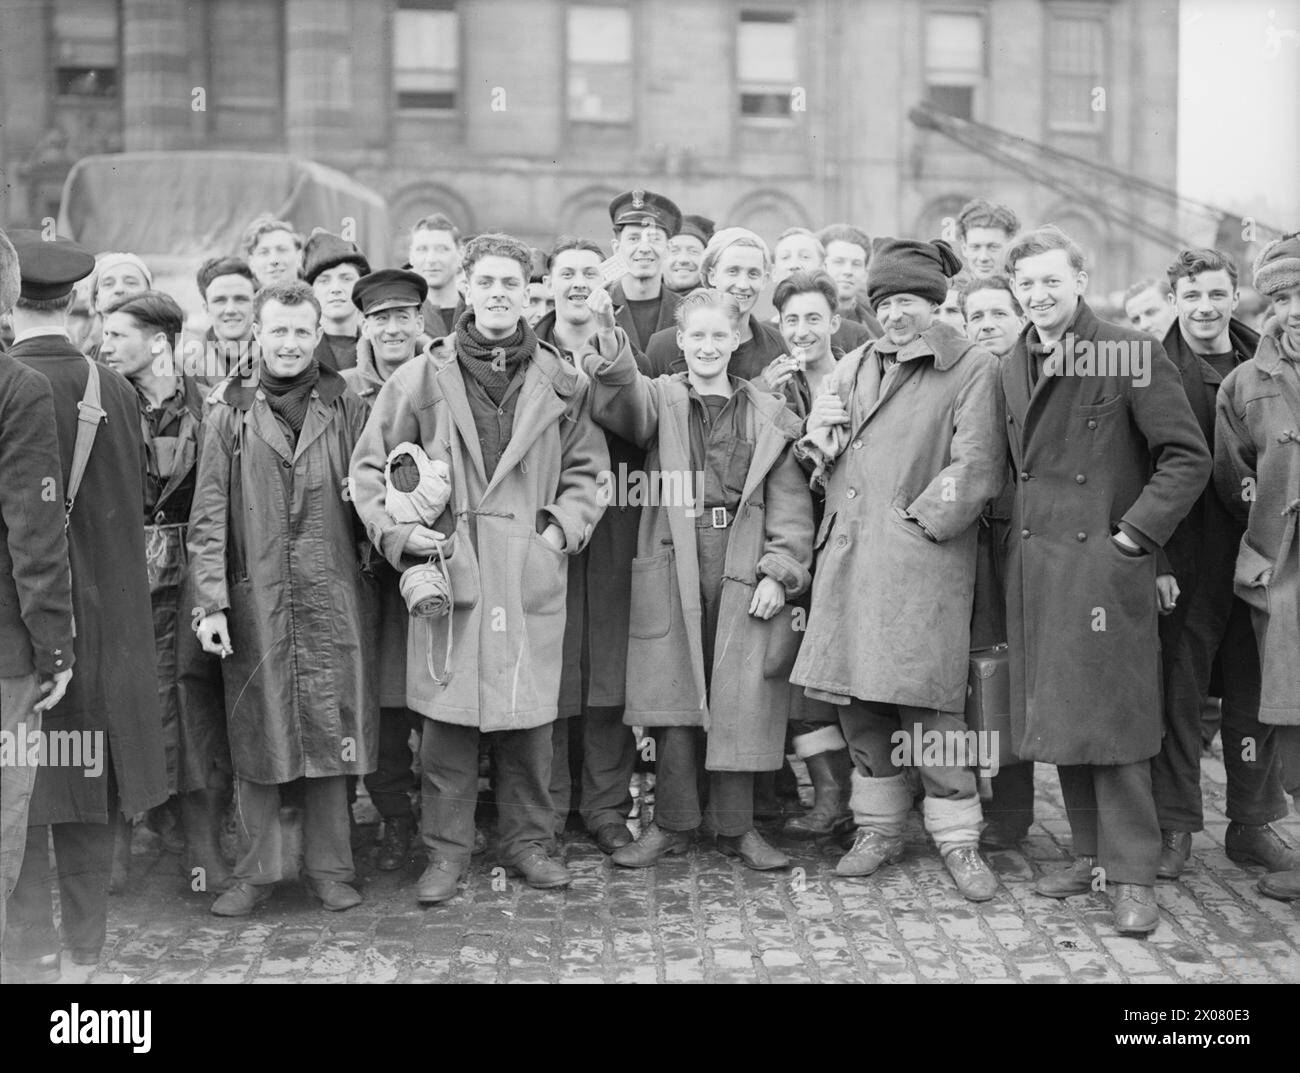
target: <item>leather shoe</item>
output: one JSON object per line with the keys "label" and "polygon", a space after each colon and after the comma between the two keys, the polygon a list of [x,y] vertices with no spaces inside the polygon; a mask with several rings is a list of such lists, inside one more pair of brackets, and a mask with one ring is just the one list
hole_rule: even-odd
{"label": "leather shoe", "polygon": [[791,862],[787,856],[767,843],[755,829],[752,828],[738,836],[718,835],[716,842],[717,848],[722,855],[730,857],[739,857],[745,866],[758,871],[765,871],[787,868]]}
{"label": "leather shoe", "polygon": [[998,881],[973,844],[952,849],[943,858],[944,864],[963,896],[968,900],[975,902],[987,901],[993,898],[997,889]]}
{"label": "leather shoe", "polygon": [[338,881],[326,881],[318,882],[313,879],[310,883],[311,890],[321,902],[324,909],[331,911],[344,911],[362,903],[363,897],[352,885]]}
{"label": "leather shoe", "polygon": [[231,887],[216,899],[210,910],[212,914],[225,917],[242,917],[250,914],[255,907],[270,898],[273,888],[273,884],[261,884],[255,885],[243,880],[232,883]]}
{"label": "leather shoe", "polygon": [[1133,884],[1116,884],[1113,897],[1114,922],[1116,930],[1122,934],[1146,935],[1156,930],[1159,922],[1159,911],[1156,901],[1153,887]]}
{"label": "leather shoe", "polygon": [[619,849],[632,843],[634,838],[625,823],[608,823],[600,826],[595,832],[593,837],[596,844],[604,853],[611,855]]}
{"label": "leather shoe", "polygon": [[407,816],[384,821],[384,833],[376,863],[379,870],[390,871],[402,868],[408,859],[414,828],[413,820]]}
{"label": "leather shoe", "polygon": [[102,953],[102,949],[73,948],[69,950],[70,959],[75,964],[81,966],[93,966],[98,964]]}
{"label": "leather shoe", "polygon": [[858,828],[851,848],[835,865],[835,875],[856,877],[873,874],[883,863],[895,863],[903,858],[904,852],[903,838],[892,838],[864,828]]}
{"label": "leather shoe", "polygon": [[1261,878],[1257,885],[1260,892],[1269,897],[1284,901],[1294,901],[1300,899],[1300,867],[1282,871],[1269,873]]}
{"label": "leather shoe", "polygon": [[1093,878],[1092,873],[1096,865],[1096,858],[1092,856],[1078,856],[1068,868],[1041,876],[1036,882],[1035,889],[1038,894],[1049,897],[1060,898],[1089,893],[1092,889]]}
{"label": "leather shoe", "polygon": [[523,877],[527,885],[536,889],[555,889],[568,886],[572,878],[567,869],[561,861],[544,853],[539,849],[533,851],[508,869],[508,874]]}
{"label": "leather shoe", "polygon": [[1162,831],[1162,843],[1157,870],[1157,877],[1163,879],[1178,879],[1186,866],[1191,852],[1191,833],[1182,831]]}
{"label": "leather shoe", "polygon": [[651,867],[662,856],[685,852],[690,848],[693,833],[689,831],[681,832],[664,830],[652,821],[635,841],[619,849],[611,855],[611,860],[620,866],[638,868]]}
{"label": "leather shoe", "polygon": [[980,848],[998,851],[1005,851],[1016,850],[1023,839],[1027,837],[1028,828],[1020,829],[995,821],[989,821],[982,832],[980,838]]}
{"label": "leather shoe", "polygon": [[454,897],[457,893],[462,870],[461,866],[445,860],[432,860],[419,878],[417,885],[417,902],[425,905],[442,903]]}
{"label": "leather shoe", "polygon": [[6,957],[0,970],[0,979],[6,984],[50,984],[59,982],[61,975],[60,953],[54,953],[30,959],[13,959]]}
{"label": "leather shoe", "polygon": [[1229,859],[1237,863],[1247,863],[1263,866],[1270,872],[1281,872],[1296,868],[1300,863],[1295,851],[1287,845],[1269,824],[1249,825],[1232,822],[1228,826],[1225,836],[1225,850]]}

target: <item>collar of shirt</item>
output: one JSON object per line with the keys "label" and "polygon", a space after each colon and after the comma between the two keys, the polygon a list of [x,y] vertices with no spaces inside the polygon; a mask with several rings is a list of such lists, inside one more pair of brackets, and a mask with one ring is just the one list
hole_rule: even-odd
{"label": "collar of shirt", "polygon": [[16,345],[29,339],[46,336],[56,336],[71,342],[70,336],[66,327],[47,325],[29,328],[15,335],[12,345]]}

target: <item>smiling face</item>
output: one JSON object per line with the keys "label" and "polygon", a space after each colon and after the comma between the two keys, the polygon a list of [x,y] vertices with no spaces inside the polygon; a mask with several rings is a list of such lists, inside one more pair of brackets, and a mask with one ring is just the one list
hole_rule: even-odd
{"label": "smiling face", "polygon": [[161,342],[148,334],[130,315],[122,312],[114,312],[107,315],[104,322],[100,356],[105,363],[128,379],[133,380],[143,371],[149,368],[155,357],[151,348],[157,345],[165,345],[165,340]]}
{"label": "smiling face", "polygon": [[557,318],[575,326],[586,325],[592,320],[592,313],[587,301],[590,295],[602,285],[600,266],[602,259],[595,251],[583,249],[563,250],[554,258],[549,279],[554,296]]}
{"label": "smiling face", "polygon": [[703,387],[720,386],[726,382],[727,370],[733,352],[739,344],[739,334],[736,326],[723,309],[704,306],[689,311],[677,333],[677,342],[684,355],[692,382],[699,391]]}
{"label": "smiling face", "polygon": [[307,368],[322,335],[318,314],[313,306],[306,301],[287,306],[276,300],[269,300],[262,307],[254,332],[266,370],[273,376],[284,378],[296,376]]}
{"label": "smiling face", "polygon": [[148,288],[148,283],[138,268],[124,262],[111,266],[106,272],[102,273],[97,281],[94,297],[94,308],[101,311],[123,298],[145,292]]}
{"label": "smiling face", "polygon": [[1139,330],[1162,338],[1178,314],[1168,298],[1155,287],[1150,287],[1129,299],[1125,304],[1125,313],[1133,326]]}
{"label": "smiling face", "polygon": [[1292,348],[1300,352],[1300,284],[1274,294],[1269,297],[1271,311],[1287,337]]}
{"label": "smiling face", "polygon": [[351,298],[353,287],[361,275],[354,264],[345,262],[319,273],[312,283],[313,289],[322,307],[322,317],[327,320],[345,320],[358,311]]}
{"label": "smiling face", "polygon": [[301,252],[292,234],[283,230],[274,230],[262,234],[247,259],[249,266],[262,286],[278,282],[287,282],[297,279],[301,262]]}
{"label": "smiling face", "polygon": [[858,291],[866,283],[868,254],[860,245],[842,240],[835,240],[828,243],[826,247],[825,269],[836,282],[841,306],[850,305],[857,300]]}
{"label": "smiling face", "polygon": [[840,318],[828,304],[825,296],[816,290],[792,295],[785,303],[779,317],[780,331],[788,352],[792,355],[801,350],[808,361],[815,361],[831,353],[831,337],[840,325]]}
{"label": "smiling face", "polygon": [[774,251],[774,261],[771,275],[773,283],[779,283],[797,270],[813,271],[821,267],[822,257],[820,245],[812,235],[794,234],[779,241]]}
{"label": "smiling face", "polygon": [[764,252],[753,246],[734,243],[723,250],[711,267],[708,282],[710,286],[732,296],[738,304],[740,317],[748,316],[758,299],[767,281]]}
{"label": "smiling face", "polygon": [[452,234],[446,231],[419,229],[412,237],[408,253],[408,257],[412,270],[423,275],[431,290],[437,290],[454,283],[461,261],[460,250]]}
{"label": "smiling face", "polygon": [[977,279],[986,278],[1003,271],[1005,253],[1011,238],[1002,228],[980,227],[972,227],[967,230],[961,245],[961,253],[969,267],[972,276]]}
{"label": "smiling face", "polygon": [[1175,283],[1175,309],[1181,331],[1185,338],[1200,344],[1208,352],[1225,352],[1229,349],[1228,334],[1230,319],[1238,304],[1240,293],[1226,270],[1205,271],[1196,276],[1177,279]]}
{"label": "smiling face", "polygon": [[363,333],[370,343],[377,362],[390,369],[410,359],[415,353],[416,341],[424,327],[423,317],[417,307],[405,306],[385,309],[364,317],[362,324]]}
{"label": "smiling face", "polygon": [[698,287],[700,282],[700,267],[705,247],[697,236],[683,234],[672,238],[668,243],[666,249],[666,258],[663,273],[666,284],[672,289],[681,291]]}
{"label": "smiling face", "polygon": [[989,288],[969,293],[966,298],[965,333],[970,340],[977,343],[997,357],[1002,357],[1012,349],[1024,323],[1024,317],[1015,310],[1013,296],[1005,290]]}
{"label": "smiling face", "polygon": [[224,341],[240,341],[249,338],[251,332],[255,289],[253,283],[243,275],[223,275],[215,278],[208,284],[204,305],[217,338]]}
{"label": "smiling face", "polygon": [[514,332],[528,299],[526,270],[520,262],[506,256],[486,255],[475,262],[469,273],[467,287],[467,300],[474,310],[476,327],[484,336],[494,339],[505,338]]}
{"label": "smiling face", "polygon": [[919,296],[904,293],[890,296],[881,300],[876,306],[876,315],[891,343],[900,348],[915,340],[935,319],[938,308],[937,304]]}
{"label": "smiling face", "polygon": [[1017,297],[1028,318],[1038,330],[1041,337],[1058,338],[1074,316],[1079,298],[1084,292],[1087,280],[1087,271],[1073,269],[1067,251],[1060,249],[1050,249],[1043,253],[1023,258],[1016,263],[1013,282]]}
{"label": "smiling face", "polygon": [[647,225],[629,224],[614,235],[614,247],[628,265],[629,275],[638,279],[651,279],[660,276],[667,251],[668,237],[663,228],[653,224]]}

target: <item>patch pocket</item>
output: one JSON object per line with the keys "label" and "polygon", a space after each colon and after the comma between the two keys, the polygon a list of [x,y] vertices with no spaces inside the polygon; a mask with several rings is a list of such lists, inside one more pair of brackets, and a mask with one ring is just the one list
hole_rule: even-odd
{"label": "patch pocket", "polygon": [[1085,418],[1096,418],[1110,415],[1118,410],[1123,404],[1123,396],[1117,395],[1111,398],[1105,399],[1093,404],[1083,405],[1078,406],[1078,413]]}
{"label": "patch pocket", "polygon": [[[468,538],[463,532],[459,531],[455,535],[455,545],[452,555],[446,559],[446,572],[452,595],[452,607],[456,610],[467,610],[476,607],[480,597],[480,582],[478,562]],[[438,561],[435,554],[433,562]]]}
{"label": "patch pocket", "polygon": [[677,584],[674,549],[669,548],[650,556],[633,559],[631,566],[631,604],[629,622],[629,636],[640,639],[658,639],[667,635],[671,627],[672,613]]}
{"label": "patch pocket", "polygon": [[539,535],[530,531],[527,535],[527,545],[522,582],[521,604],[525,613],[546,614],[557,612],[563,609],[567,590],[569,556],[562,551],[558,551]]}

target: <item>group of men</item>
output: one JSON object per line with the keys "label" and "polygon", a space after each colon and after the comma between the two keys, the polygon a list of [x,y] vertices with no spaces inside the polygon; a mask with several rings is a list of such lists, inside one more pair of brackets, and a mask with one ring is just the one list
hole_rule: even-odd
{"label": "group of men", "polygon": [[[0,311],[11,312],[15,341],[0,359],[0,554],[10,557],[0,601],[0,711],[10,743],[73,733],[105,759],[100,778],[73,764],[4,762],[4,962],[7,979],[58,979],[62,949],[81,965],[100,958],[120,818],[168,810],[185,836],[193,882],[220,916],[248,915],[284,876],[285,804],[301,809],[304,876],[326,910],[360,904],[349,817],[359,777],[384,820],[377,867],[403,868],[418,837],[429,858],[415,890],[422,905],[450,900],[486,839],[476,823],[481,762],[490,757],[497,859],[535,888],[568,885],[559,836],[573,813],[617,866],[647,867],[705,834],[751,869],[781,869],[791,862],[754,827],[755,801],[791,753],[806,764],[815,798],[780,830],[794,840],[853,834],[835,873],[862,877],[903,856],[906,818],[915,804],[957,888],[973,902],[994,897],[998,883],[979,850],[1013,848],[1033,822],[1033,760],[1057,765],[1076,859],[1036,885],[1049,898],[1109,891],[1119,932],[1146,935],[1158,925],[1155,881],[1180,875],[1201,822],[1201,711],[1216,679],[1228,784],[1227,855],[1264,868],[1263,894],[1300,897],[1298,858],[1272,828],[1300,783],[1300,236],[1272,241],[1254,263],[1253,284],[1272,309],[1262,335],[1236,320],[1238,266],[1214,249],[1178,250],[1167,271],[1169,320],[1162,338],[1099,320],[1084,301],[1088,270],[1078,245],[1050,224],[1023,234],[1012,210],[977,198],[957,218],[958,242],[875,239],[849,224],[784,231],[772,249],[754,232],[686,214],[660,193],[633,189],[611,202],[612,252],[588,236],[557,239],[538,280],[533,250],[506,234],[464,237],[446,216],[415,224],[406,268],[374,270],[356,244],[319,228],[304,240],[284,220],[254,220],[241,250],[198,269],[207,333],[188,338],[182,312],[133,253],[91,254],[67,239],[16,231],[0,244]],[[1001,645],[1009,653],[1013,754],[982,803],[974,770],[941,751],[915,766],[897,739],[963,740],[970,650]],[[659,765],[656,817],[632,831],[632,775],[646,757]],[[95,325],[79,350],[67,333],[74,285],[90,275]],[[238,860],[227,861],[221,818],[237,797]],[[61,934],[55,931],[50,891],[60,886]]]}

